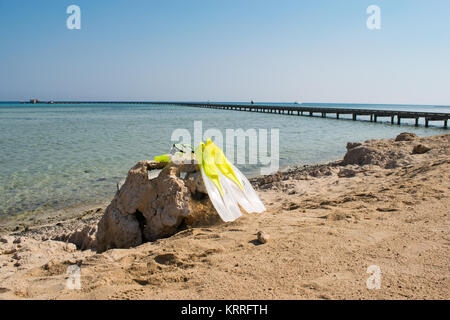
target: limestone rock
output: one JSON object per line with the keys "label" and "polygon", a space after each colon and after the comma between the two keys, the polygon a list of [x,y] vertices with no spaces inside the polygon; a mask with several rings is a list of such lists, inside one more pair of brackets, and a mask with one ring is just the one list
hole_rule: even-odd
{"label": "limestone rock", "polygon": [[97,252],[102,252],[112,248],[127,248],[136,246],[142,243],[142,236],[140,226],[137,218],[133,215],[123,215],[122,212],[117,209],[116,201],[113,201],[107,208],[103,216],[98,225],[98,230],[96,238],[97,242]]}
{"label": "limestone rock", "polygon": [[176,176],[178,168],[169,166],[162,171],[158,177],[153,180],[154,190],[144,202],[139,206],[139,210],[145,218],[145,225],[143,230],[143,234],[146,240],[155,240],[158,238],[172,235],[185,217],[189,215],[191,211],[190,204],[190,199],[191,195],[188,189],[182,180]]}
{"label": "limestone rock", "polygon": [[193,194],[200,193],[207,194],[207,193],[200,171],[196,172],[190,173],[186,175],[185,183],[192,195]]}
{"label": "limestone rock", "polygon": [[[126,180],[117,193],[115,198],[117,202],[117,208],[123,215],[133,215],[141,203],[145,201],[150,201],[153,199],[146,199],[147,196],[151,195],[155,196],[153,185],[149,183],[147,162],[141,161],[129,170]],[[163,163],[154,163],[154,167],[159,169],[163,167]],[[156,164],[159,164],[158,168]]]}
{"label": "limestone rock", "polygon": [[[96,237],[96,246],[97,252],[102,252],[111,248],[128,248],[136,246],[146,241],[151,241],[174,234],[183,222],[193,224],[199,220],[206,221],[215,220],[209,218],[218,216],[208,198],[197,165],[193,163],[178,164],[172,163],[162,163],[151,161],[141,161],[131,168],[124,183],[119,187],[113,200],[106,210],[98,225],[98,229]],[[154,170],[162,170],[159,174],[150,178],[149,173]]]}

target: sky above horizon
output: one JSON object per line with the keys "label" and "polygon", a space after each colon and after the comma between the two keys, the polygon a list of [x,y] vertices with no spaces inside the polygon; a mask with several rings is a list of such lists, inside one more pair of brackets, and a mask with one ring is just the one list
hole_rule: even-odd
{"label": "sky above horizon", "polygon": [[[450,105],[450,1],[390,0],[305,1],[295,0],[188,0],[149,1],[61,0],[0,0],[0,101],[15,101],[36,98],[43,100],[127,100],[210,101],[321,102],[444,105]],[[70,30],[66,27],[67,7],[74,4],[81,8],[81,30]],[[381,30],[368,30],[366,8],[377,4],[381,10]]]}

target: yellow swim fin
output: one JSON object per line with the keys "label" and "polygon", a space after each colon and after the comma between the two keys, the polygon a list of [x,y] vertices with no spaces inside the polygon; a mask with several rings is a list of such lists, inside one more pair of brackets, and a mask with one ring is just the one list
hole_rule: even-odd
{"label": "yellow swim fin", "polygon": [[206,144],[202,143],[196,148],[195,153],[196,159],[199,165],[203,180],[210,199],[216,210],[224,221],[233,221],[242,215],[239,205],[247,212],[262,212],[266,209],[251,185],[245,176],[227,160],[222,150],[218,147],[208,138]]}

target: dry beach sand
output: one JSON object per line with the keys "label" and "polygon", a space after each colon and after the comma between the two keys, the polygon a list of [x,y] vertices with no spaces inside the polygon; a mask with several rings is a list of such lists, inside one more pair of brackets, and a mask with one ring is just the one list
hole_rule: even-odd
{"label": "dry beach sand", "polygon": [[[342,161],[322,165],[292,167],[271,176],[252,179],[268,210],[261,214],[245,214],[233,223],[220,223],[181,230],[173,236],[128,249],[112,249],[100,254],[90,250],[79,251],[74,244],[51,239],[66,232],[97,222],[105,209],[83,210],[42,226],[45,221],[24,230],[9,231],[5,223],[0,242],[0,298],[7,299],[450,299],[450,134],[419,138],[405,133],[397,140],[378,140],[349,144],[347,153]],[[81,290],[66,289],[67,268],[75,264],[81,267]],[[366,269],[373,264],[381,268],[381,289],[368,290],[365,282],[370,276]],[[263,244],[257,240],[260,230],[267,242]]]}

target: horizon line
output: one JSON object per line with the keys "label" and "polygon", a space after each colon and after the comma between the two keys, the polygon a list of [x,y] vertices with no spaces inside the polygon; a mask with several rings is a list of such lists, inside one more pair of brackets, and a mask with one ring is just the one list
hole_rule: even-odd
{"label": "horizon line", "polygon": [[[134,103],[132,102],[141,103],[145,102],[150,103],[159,103],[157,102],[166,103],[209,103],[213,104],[228,103],[240,103],[244,104],[251,103],[251,101],[223,101],[201,100],[41,100],[34,98],[33,99],[23,100],[18,100],[0,101],[0,103],[10,103],[33,104],[32,100],[36,100],[39,101],[35,104],[48,104],[52,103],[56,104],[61,103]],[[339,105],[343,104],[348,105],[379,105],[408,106],[442,107],[450,107],[450,105],[438,104],[419,104],[397,103],[378,103],[356,102],[311,102],[307,101],[303,102],[299,102],[295,101],[288,102],[260,101],[253,101],[254,104],[297,104],[301,105],[306,104],[334,104]]]}

